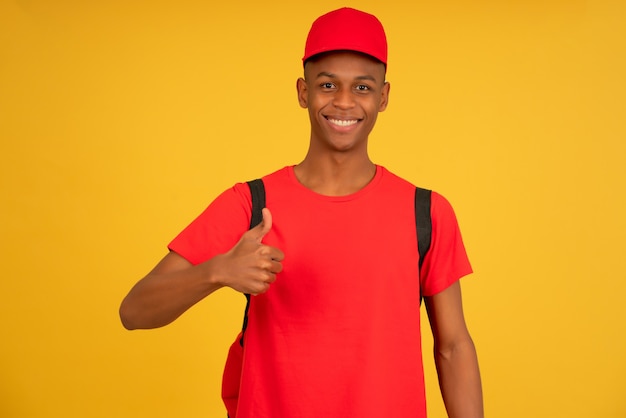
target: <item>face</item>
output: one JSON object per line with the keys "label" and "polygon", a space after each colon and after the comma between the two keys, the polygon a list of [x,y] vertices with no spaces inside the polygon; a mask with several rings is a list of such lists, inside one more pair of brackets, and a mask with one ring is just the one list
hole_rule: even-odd
{"label": "face", "polygon": [[379,112],[384,111],[387,105],[390,85],[385,80],[385,69],[383,64],[367,56],[351,52],[333,52],[306,63],[304,74],[305,78],[297,81],[298,98],[301,106],[308,109],[311,125],[311,146],[334,151],[367,150],[367,139],[375,124]]}

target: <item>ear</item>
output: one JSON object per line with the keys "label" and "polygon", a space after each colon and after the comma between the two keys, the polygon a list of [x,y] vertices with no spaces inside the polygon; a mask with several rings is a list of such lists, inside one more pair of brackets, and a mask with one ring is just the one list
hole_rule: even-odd
{"label": "ear", "polygon": [[299,103],[302,108],[307,108],[308,104],[308,88],[306,82],[303,78],[298,78],[296,85],[297,90],[298,100]]}
{"label": "ear", "polygon": [[390,87],[390,83],[389,82],[385,82],[381,91],[381,99],[379,107],[379,112],[380,112],[384,111],[387,107],[389,98]]}

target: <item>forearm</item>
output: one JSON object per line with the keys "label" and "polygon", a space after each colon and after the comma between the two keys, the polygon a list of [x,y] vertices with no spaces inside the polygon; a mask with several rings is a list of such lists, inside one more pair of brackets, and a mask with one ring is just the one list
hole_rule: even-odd
{"label": "forearm", "polygon": [[444,348],[435,347],[435,358],[441,391],[449,418],[484,418],[481,382],[476,351],[470,336],[453,346]]}
{"label": "forearm", "polygon": [[171,323],[193,305],[220,288],[229,287],[242,293],[256,295],[267,291],[271,283],[276,280],[276,274],[282,270],[282,261],[284,254],[279,249],[262,244],[262,239],[272,227],[271,214],[268,209],[263,209],[263,221],[254,228],[244,233],[239,242],[226,253],[216,255],[209,260],[195,266],[176,252],[169,252],[150,273],[136,284],[122,302],[120,309],[120,317],[124,326],[128,329],[147,328],[157,328]]}
{"label": "forearm", "polygon": [[222,286],[213,281],[207,266],[191,266],[185,269],[163,272],[153,271],[135,285],[124,299],[120,307],[120,317],[123,324],[127,329],[144,329],[157,328],[169,324],[198,302]]}

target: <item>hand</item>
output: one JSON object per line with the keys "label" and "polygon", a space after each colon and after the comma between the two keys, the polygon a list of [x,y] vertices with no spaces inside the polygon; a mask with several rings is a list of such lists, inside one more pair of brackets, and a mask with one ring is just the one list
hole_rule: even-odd
{"label": "hand", "polygon": [[238,243],[225,254],[215,257],[213,261],[221,284],[232,288],[240,292],[255,295],[266,292],[271,284],[276,280],[276,274],[283,270],[281,262],[284,258],[284,254],[280,249],[262,244],[263,237],[272,229],[272,217],[269,209],[263,208],[263,221],[255,227],[244,233]]}

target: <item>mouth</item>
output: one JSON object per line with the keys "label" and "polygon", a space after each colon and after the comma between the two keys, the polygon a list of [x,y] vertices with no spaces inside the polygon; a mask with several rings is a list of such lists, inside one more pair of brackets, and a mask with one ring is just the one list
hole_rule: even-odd
{"label": "mouth", "polygon": [[359,122],[359,119],[336,119],[326,116],[325,118],[332,124],[341,127],[346,127],[354,125]]}

